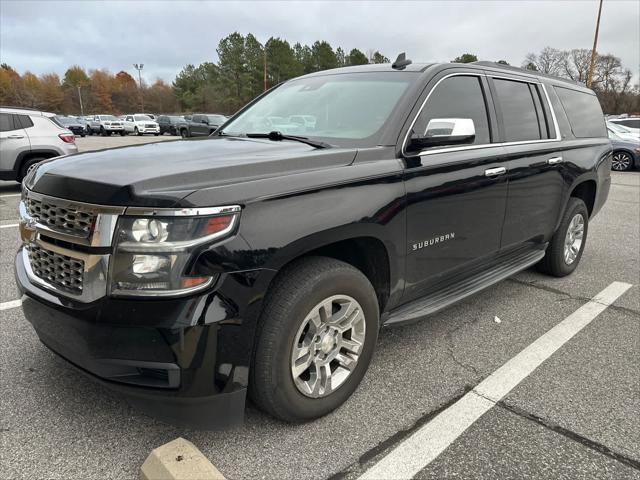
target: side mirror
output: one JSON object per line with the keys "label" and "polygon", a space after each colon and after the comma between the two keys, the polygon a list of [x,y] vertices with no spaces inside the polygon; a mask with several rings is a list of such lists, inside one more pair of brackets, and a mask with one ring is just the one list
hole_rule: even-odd
{"label": "side mirror", "polygon": [[475,127],[472,119],[460,118],[441,118],[439,119],[431,119],[428,124],[423,136],[414,132],[410,139],[410,149],[414,151],[429,147],[468,144],[472,144],[475,139]]}

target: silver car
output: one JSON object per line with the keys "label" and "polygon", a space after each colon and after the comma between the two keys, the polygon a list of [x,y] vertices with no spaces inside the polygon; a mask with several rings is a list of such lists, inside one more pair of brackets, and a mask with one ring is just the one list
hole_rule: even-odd
{"label": "silver car", "polygon": [[76,153],[78,149],[75,143],[75,136],[71,131],[56,124],[51,119],[55,114],[41,111],[17,108],[0,107],[0,180],[14,180],[20,182],[30,168],[37,163],[49,158]]}

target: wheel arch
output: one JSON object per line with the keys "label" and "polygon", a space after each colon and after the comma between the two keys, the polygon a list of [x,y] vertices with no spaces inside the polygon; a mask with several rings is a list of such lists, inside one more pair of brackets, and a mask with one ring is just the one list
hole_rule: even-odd
{"label": "wheel arch", "polygon": [[589,213],[590,218],[593,213],[597,191],[597,182],[593,179],[586,179],[574,185],[571,191],[569,197],[580,198],[585,204]]}
{"label": "wheel arch", "polygon": [[279,271],[267,287],[267,292],[277,277],[283,274],[290,265],[306,257],[321,256],[340,260],[351,265],[361,271],[370,281],[376,293],[381,314],[385,310],[392,295],[392,287],[398,282],[398,272],[393,260],[396,256],[395,248],[379,236],[368,233],[350,233],[324,232],[316,236],[295,241],[281,249],[268,260],[264,267]]}
{"label": "wheel arch", "polygon": [[14,164],[14,170],[16,173],[18,177],[20,172],[23,167],[24,163],[34,158],[40,158],[47,159],[62,155],[60,153],[54,150],[50,149],[33,149],[31,150],[26,150],[22,152],[18,155]]}

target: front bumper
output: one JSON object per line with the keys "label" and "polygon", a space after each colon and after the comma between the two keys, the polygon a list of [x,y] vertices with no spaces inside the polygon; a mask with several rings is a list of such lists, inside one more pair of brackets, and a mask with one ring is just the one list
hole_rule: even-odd
{"label": "front bumper", "polygon": [[54,294],[31,282],[25,267],[22,252],[18,251],[15,263],[17,285],[22,295],[22,307],[26,318],[33,326],[41,341],[50,349],[99,383],[122,394],[132,405],[161,420],[193,428],[208,429],[224,428],[241,423],[243,418],[253,333],[253,322],[242,322],[231,301],[221,294],[210,293],[188,298],[164,300],[140,300],[104,298],[86,305]]}
{"label": "front bumper", "polygon": [[138,127],[138,131],[141,133],[160,133],[160,128],[158,127]]}

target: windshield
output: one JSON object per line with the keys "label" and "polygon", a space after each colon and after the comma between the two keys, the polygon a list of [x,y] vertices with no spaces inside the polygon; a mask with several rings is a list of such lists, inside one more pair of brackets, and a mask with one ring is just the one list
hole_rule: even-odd
{"label": "windshield", "polygon": [[119,120],[119,119],[112,115],[101,115],[103,116],[99,116],[100,120],[116,121]]}
{"label": "windshield", "polygon": [[58,123],[64,125],[68,125],[77,123],[78,122],[74,119],[69,118],[67,117],[55,116],[54,118],[57,122]]}
{"label": "windshield", "polygon": [[135,115],[134,118],[135,121],[150,121],[153,120],[149,117],[145,115]]}
{"label": "windshield", "polygon": [[230,135],[244,135],[250,133],[268,133],[272,131],[278,131],[286,135],[293,135],[330,140],[361,140],[375,135],[389,119],[394,108],[412,80],[411,76],[394,72],[385,73],[380,72],[331,75],[298,79],[285,83],[247,109],[224,128],[224,133]]}

